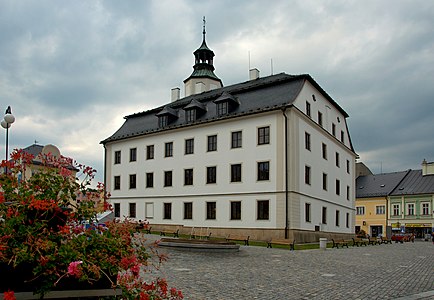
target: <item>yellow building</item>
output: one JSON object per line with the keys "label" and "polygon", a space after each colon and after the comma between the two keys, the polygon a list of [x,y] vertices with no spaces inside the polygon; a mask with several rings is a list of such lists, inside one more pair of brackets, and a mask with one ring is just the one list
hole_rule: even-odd
{"label": "yellow building", "polygon": [[356,180],[356,234],[362,230],[371,237],[375,237],[380,235],[390,237],[392,233],[390,226],[388,226],[388,202],[389,196],[403,179],[409,171],[403,171],[405,172],[400,172],[372,175],[359,176]]}

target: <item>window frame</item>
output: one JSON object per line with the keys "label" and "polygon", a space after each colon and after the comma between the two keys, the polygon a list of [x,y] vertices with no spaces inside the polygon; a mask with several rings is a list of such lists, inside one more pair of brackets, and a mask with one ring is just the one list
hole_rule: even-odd
{"label": "window frame", "polygon": [[258,139],[257,141],[257,145],[263,145],[270,144],[270,126],[262,126],[264,127],[259,127],[257,130]]}
{"label": "window frame", "polygon": [[147,172],[145,176],[146,176],[146,183],[145,187],[148,188],[153,188],[154,186],[154,173],[152,172]]}
{"label": "window frame", "polygon": [[269,221],[270,219],[270,201],[268,200],[257,200],[257,218],[255,218],[259,221]]}
{"label": "window frame", "polygon": [[207,152],[210,152],[217,151],[217,134],[213,135],[209,135],[207,138]]}
{"label": "window frame", "polygon": [[237,221],[241,220],[242,216],[242,205],[241,201],[231,201],[230,204],[230,220],[233,221]]}
{"label": "window frame", "polygon": [[165,145],[165,150],[164,157],[173,157],[173,142],[166,142]]}
{"label": "window frame", "polygon": [[193,218],[193,202],[184,202],[183,209],[184,209],[183,218],[185,220],[192,220]]}
{"label": "window frame", "polygon": [[305,222],[310,223],[312,222],[311,215],[311,203],[306,202],[305,205]]}
{"label": "window frame", "polygon": [[206,180],[206,184],[216,184],[217,182],[217,166],[209,166],[207,167]]}
{"label": "window frame", "polygon": [[193,185],[194,173],[193,168],[186,168],[188,169],[184,169],[184,186],[188,186]]}
{"label": "window frame", "polygon": [[115,175],[114,178],[113,186],[113,190],[120,190],[121,188],[121,176],[119,175]]}
{"label": "window frame", "polygon": [[311,183],[311,175],[312,169],[311,171],[311,166],[307,165],[305,165],[305,170],[304,174],[305,184],[310,185],[311,185],[312,181]]}
{"label": "window frame", "polygon": [[216,211],[217,209],[216,202],[214,201],[207,201],[206,204],[206,220],[216,220],[217,215]]}
{"label": "window frame", "polygon": [[114,152],[114,164],[121,164],[121,150],[118,150]]}
{"label": "window frame", "polygon": [[231,132],[231,149],[235,149],[242,148],[242,131],[240,130],[236,131]]}
{"label": "window frame", "polygon": [[190,138],[185,140],[185,153],[183,154],[188,155],[194,154],[194,138]]}
{"label": "window frame", "polygon": [[172,187],[173,185],[173,171],[171,170],[167,170],[169,171],[164,171],[164,187]]}
{"label": "window frame", "polygon": [[270,179],[270,162],[268,161],[260,161],[262,162],[257,162],[257,181],[269,181]]}
{"label": "window frame", "polygon": [[136,218],[137,216],[137,206],[135,202],[129,202],[129,209],[128,214],[129,212],[129,218]]}
{"label": "window frame", "polygon": [[132,148],[128,149],[130,150],[129,162],[136,162],[137,160],[137,147]]}
{"label": "window frame", "polygon": [[356,215],[365,215],[365,206],[356,206]]}
{"label": "window frame", "polygon": [[376,205],[375,210],[376,208],[376,215],[385,215],[386,209],[385,205]]}
{"label": "window frame", "polygon": [[137,175],[135,174],[129,174],[129,189],[136,189],[137,187]]}
{"label": "window frame", "polygon": [[154,145],[147,145],[146,148],[146,158],[147,160],[151,160],[154,159],[155,154],[155,150]]}
{"label": "window frame", "polygon": [[230,168],[231,174],[231,181],[229,182],[233,183],[240,182],[242,181],[242,164],[240,163],[236,164],[232,164],[230,166],[232,167]]}
{"label": "window frame", "polygon": [[306,132],[305,133],[305,149],[309,151],[311,151],[311,137],[310,133]]}
{"label": "window frame", "polygon": [[164,202],[163,205],[163,219],[166,220],[171,220],[172,218],[172,203],[170,202]]}

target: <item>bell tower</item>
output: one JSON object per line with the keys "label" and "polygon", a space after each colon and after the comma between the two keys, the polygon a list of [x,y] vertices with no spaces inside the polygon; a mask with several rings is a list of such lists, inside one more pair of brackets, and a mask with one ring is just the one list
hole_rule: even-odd
{"label": "bell tower", "polygon": [[203,40],[201,46],[193,53],[195,57],[195,63],[193,67],[193,72],[188,78],[184,80],[185,94],[186,97],[191,95],[223,87],[222,81],[213,73],[215,69],[213,65],[214,52],[210,49],[208,47],[206,43],[206,21],[204,16],[203,19]]}

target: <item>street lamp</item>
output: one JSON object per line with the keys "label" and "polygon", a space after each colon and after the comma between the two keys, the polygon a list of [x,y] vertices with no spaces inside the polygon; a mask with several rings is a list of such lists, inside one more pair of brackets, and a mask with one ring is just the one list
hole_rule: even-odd
{"label": "street lamp", "polygon": [[[8,137],[8,133],[12,123],[14,123],[15,119],[16,118],[12,115],[11,108],[9,105],[5,112],[4,118],[1,122],[1,126],[6,129],[6,163],[8,160],[8,142],[9,144]],[[7,168],[6,166],[5,171],[7,174]]]}

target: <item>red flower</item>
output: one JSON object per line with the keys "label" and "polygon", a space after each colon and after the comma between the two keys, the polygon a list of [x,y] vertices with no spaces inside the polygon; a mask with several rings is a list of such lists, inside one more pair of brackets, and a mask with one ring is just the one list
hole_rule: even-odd
{"label": "red flower", "polygon": [[16,298],[13,291],[6,291],[8,292],[4,292],[4,296],[3,299],[6,300],[16,300]]}

